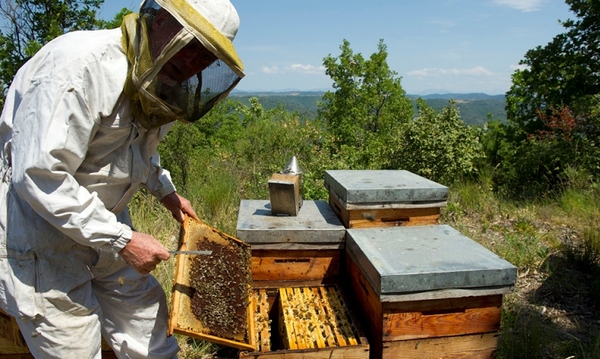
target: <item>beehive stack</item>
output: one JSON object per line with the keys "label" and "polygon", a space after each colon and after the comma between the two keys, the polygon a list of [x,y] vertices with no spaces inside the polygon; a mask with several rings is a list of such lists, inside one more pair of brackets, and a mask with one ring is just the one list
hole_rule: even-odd
{"label": "beehive stack", "polygon": [[373,359],[427,358],[442,356],[446,358],[488,358],[495,352],[500,325],[503,294],[510,292],[516,280],[516,268],[450,227],[439,224],[440,212],[446,204],[449,188],[407,171],[384,170],[378,171],[343,171],[325,171],[325,182],[329,192],[329,203],[347,229],[345,255],[343,269],[350,280],[350,288],[363,312],[363,325],[367,331]]}
{"label": "beehive stack", "polygon": [[349,229],[346,237],[347,251],[346,267],[355,296],[364,312],[372,352],[371,358],[427,358],[433,355],[442,355],[446,358],[490,358],[496,350],[501,319],[503,295],[510,292],[516,281],[516,268],[501,258],[447,225],[433,226],[357,229]]}
{"label": "beehive stack", "polygon": [[434,182],[405,170],[327,170],[325,174],[325,184],[329,191],[329,203],[346,228],[364,228],[427,225],[438,224],[440,216],[440,209],[446,205],[448,191],[447,187]]}
{"label": "beehive stack", "polygon": [[261,356],[295,358],[368,358],[369,345],[341,292],[334,284],[339,281],[341,256],[345,234],[345,229],[326,201],[304,201],[298,216],[276,216],[271,213],[268,200],[242,200],[240,207],[236,237],[250,244],[252,257],[253,297],[256,348],[254,352],[248,351],[240,352],[240,359],[254,359]]}

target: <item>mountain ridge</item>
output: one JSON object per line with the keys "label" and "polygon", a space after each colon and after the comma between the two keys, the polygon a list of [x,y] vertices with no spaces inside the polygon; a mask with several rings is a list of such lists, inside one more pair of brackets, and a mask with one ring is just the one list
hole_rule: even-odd
{"label": "mountain ridge", "polygon": [[[421,95],[413,94],[407,94],[406,96],[414,99],[418,98],[427,99],[470,100],[499,99],[504,99],[505,95],[501,94],[492,95],[479,92],[472,92],[468,93],[434,93]],[[232,96],[321,96],[327,91],[313,90],[300,90],[264,91],[242,90],[234,89],[231,93]]]}
{"label": "mountain ridge", "polygon": [[[491,118],[506,122],[506,113],[505,109],[506,103],[504,95],[490,95],[482,93],[439,93],[427,95],[406,95],[413,103],[415,114],[417,110],[417,99],[421,98],[434,110],[439,111],[448,105],[450,101],[455,101],[455,106],[459,109],[462,120],[467,124],[478,126],[487,122]],[[326,91],[245,91],[235,90],[229,95],[230,99],[239,101],[248,106],[250,98],[257,97],[262,106],[266,109],[271,109],[282,105],[288,111],[296,112],[308,118],[314,118],[318,111],[318,103]]]}

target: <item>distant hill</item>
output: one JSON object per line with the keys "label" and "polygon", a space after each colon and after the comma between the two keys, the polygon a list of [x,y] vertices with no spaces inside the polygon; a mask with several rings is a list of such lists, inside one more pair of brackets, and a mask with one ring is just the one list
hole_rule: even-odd
{"label": "distant hill", "polygon": [[239,101],[244,104],[249,105],[249,99],[252,97],[257,97],[263,108],[268,109],[275,108],[282,105],[287,111],[296,112],[305,117],[311,119],[317,115],[317,103],[322,100],[323,93],[325,92],[319,91],[281,92],[253,92],[235,91],[230,94],[228,98]]}
{"label": "distant hill", "polygon": [[426,100],[431,99],[459,100],[471,101],[482,100],[504,100],[505,96],[503,95],[490,95],[483,93],[468,93],[464,94],[456,93],[447,93],[443,94],[439,94],[417,95],[407,95],[407,97],[412,98],[421,98]]}
{"label": "distant hill", "polygon": [[[447,106],[450,100],[454,100],[460,111],[461,117],[465,123],[476,126],[481,125],[488,121],[488,116],[494,119],[505,121],[506,117],[505,107],[506,103],[504,95],[489,95],[481,93],[469,93],[465,94],[451,93],[446,94],[414,95],[407,95],[408,98],[412,99],[416,110],[416,101],[419,97],[426,101],[429,106],[438,111]],[[322,100],[324,92],[318,91],[261,92],[238,91],[234,91],[230,94],[229,98],[248,105],[250,97],[257,97],[262,105],[265,109],[270,109],[281,106],[288,111],[297,112],[301,115],[312,120],[317,114],[317,103]]]}

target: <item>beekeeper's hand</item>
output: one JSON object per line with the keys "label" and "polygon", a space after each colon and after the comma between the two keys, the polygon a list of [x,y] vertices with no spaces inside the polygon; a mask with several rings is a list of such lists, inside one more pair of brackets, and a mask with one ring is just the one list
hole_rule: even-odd
{"label": "beekeeper's hand", "polygon": [[170,211],[175,219],[179,222],[183,222],[185,218],[185,214],[197,220],[199,220],[189,200],[181,196],[177,192],[173,192],[163,198],[162,201],[163,205]]}
{"label": "beekeeper's hand", "polygon": [[161,261],[169,259],[170,255],[168,251],[160,242],[150,235],[134,231],[131,239],[128,243],[119,253],[123,259],[137,271],[143,274],[147,274],[154,270]]}

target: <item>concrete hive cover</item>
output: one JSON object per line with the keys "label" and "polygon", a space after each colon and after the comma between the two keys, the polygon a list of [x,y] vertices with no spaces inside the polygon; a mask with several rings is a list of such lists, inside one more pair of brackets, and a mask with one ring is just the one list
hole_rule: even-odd
{"label": "concrete hive cover", "polygon": [[176,268],[171,303],[171,310],[169,326],[169,333],[178,333],[223,345],[245,350],[253,350],[255,347],[253,331],[252,311],[250,307],[250,298],[252,287],[251,254],[249,245],[201,222],[187,218],[181,228],[179,250],[197,251],[212,251],[211,255],[178,255],[176,259]]}

